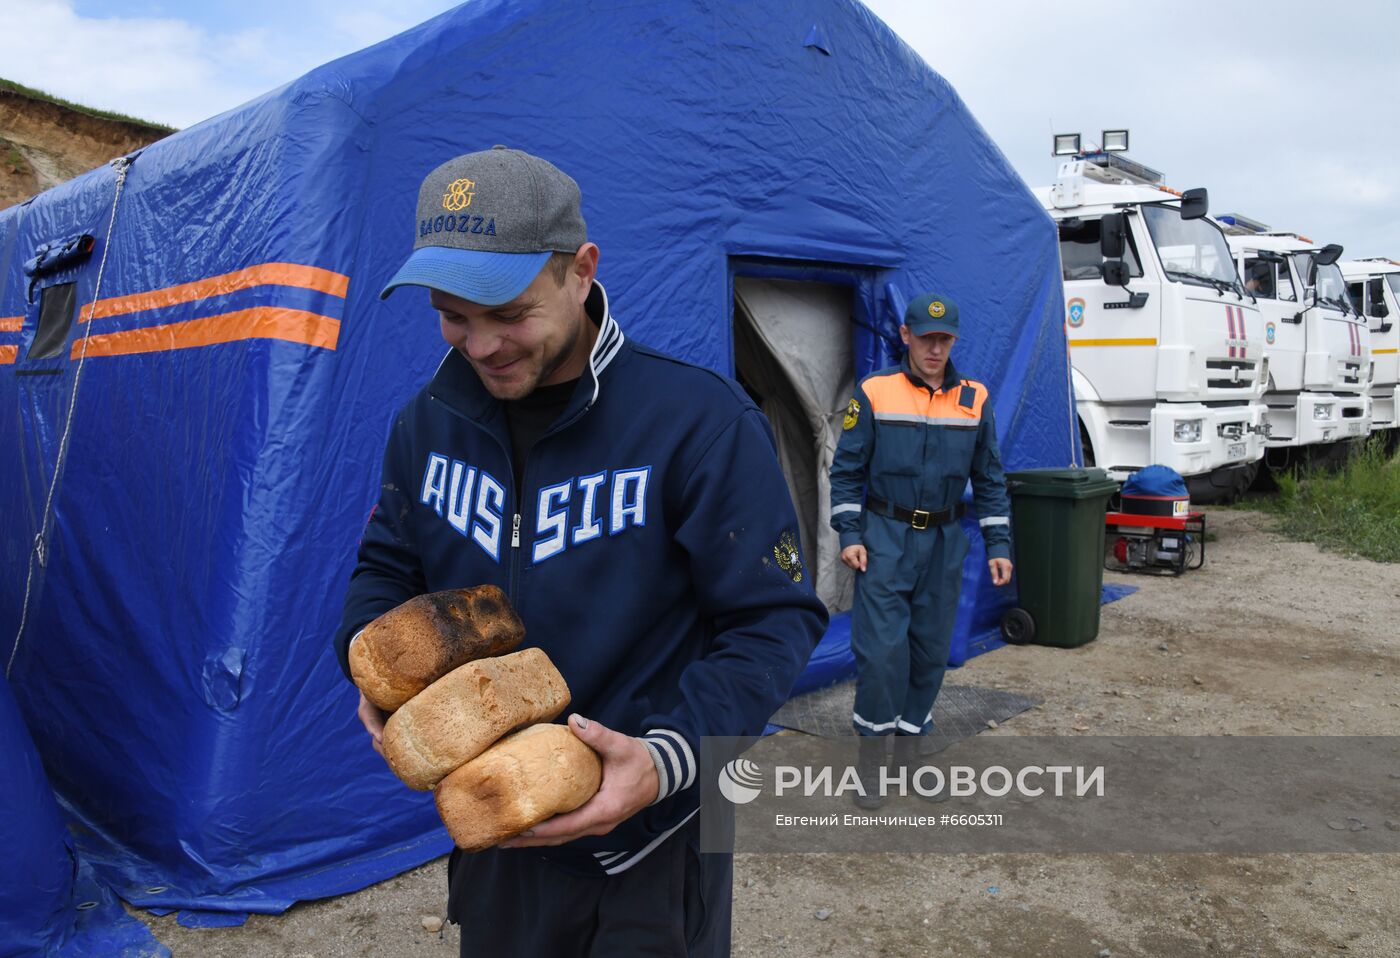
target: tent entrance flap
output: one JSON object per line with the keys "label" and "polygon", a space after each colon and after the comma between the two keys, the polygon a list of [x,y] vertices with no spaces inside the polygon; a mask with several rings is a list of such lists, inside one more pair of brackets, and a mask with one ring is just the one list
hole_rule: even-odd
{"label": "tent entrance flap", "polygon": [[734,278],[734,366],[736,378],[766,415],[776,437],[780,462],[796,507],[802,548],[817,593],[832,611],[848,610],[853,602],[854,576],[839,560],[839,538],[830,525],[829,471],[839,437],[845,406],[854,389],[854,358],[852,338],[853,289],[845,285],[740,276]]}

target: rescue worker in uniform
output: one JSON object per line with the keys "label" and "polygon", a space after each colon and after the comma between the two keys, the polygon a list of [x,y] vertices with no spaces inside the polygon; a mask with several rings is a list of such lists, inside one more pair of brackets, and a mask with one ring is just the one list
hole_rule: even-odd
{"label": "rescue worker in uniform", "polygon": [[832,525],[840,535],[841,561],[858,573],[851,640],[858,668],[853,727],[862,738],[858,769],[866,794],[856,804],[876,808],[882,801],[872,788],[886,759],[886,736],[895,736],[894,759],[898,766],[926,752],[934,705],[946,670],[968,543],[959,521],[965,510],[961,498],[970,477],[993,585],[1002,586],[1011,578],[1009,505],[988,392],[984,384],[962,377],[948,357],[959,333],[958,307],[949,298],[929,293],[912,300],[899,331],[908,352],[899,366],[877,371],[861,381],[847,408],[831,472]]}

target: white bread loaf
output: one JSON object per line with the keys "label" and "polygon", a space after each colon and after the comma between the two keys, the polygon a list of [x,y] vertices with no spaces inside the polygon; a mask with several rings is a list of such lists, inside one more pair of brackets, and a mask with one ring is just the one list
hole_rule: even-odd
{"label": "white bread loaf", "polygon": [[468,851],[480,851],[514,836],[558,814],[574,810],[589,800],[600,788],[602,771],[600,758],[566,726],[541,723],[511,734],[446,777],[437,787],[435,795],[438,811],[456,845]]}
{"label": "white bread loaf", "polygon": [[413,789],[428,790],[461,765],[478,756],[506,733],[533,723],[553,719],[569,704],[570,694],[565,681],[544,652],[534,647],[510,654],[466,663],[439,679],[388,717],[382,741],[384,756],[394,773]]}
{"label": "white bread loaf", "polygon": [[514,651],[526,632],[502,590],[495,586],[482,586],[468,589],[443,591],[414,597],[370,623],[351,644],[348,655],[352,678],[368,700],[385,711],[394,711],[445,674],[467,662]]}

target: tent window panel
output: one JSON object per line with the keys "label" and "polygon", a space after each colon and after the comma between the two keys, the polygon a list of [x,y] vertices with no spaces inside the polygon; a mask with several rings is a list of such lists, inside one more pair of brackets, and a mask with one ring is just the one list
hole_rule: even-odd
{"label": "tent window panel", "polygon": [[26,358],[32,360],[54,358],[62,353],[71,328],[76,306],[76,283],[67,283],[47,287],[42,290],[38,328]]}

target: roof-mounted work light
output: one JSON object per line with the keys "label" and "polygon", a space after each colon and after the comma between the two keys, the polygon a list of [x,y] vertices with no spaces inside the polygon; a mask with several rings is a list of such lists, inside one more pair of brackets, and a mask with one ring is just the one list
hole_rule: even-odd
{"label": "roof-mounted work light", "polygon": [[1053,156],[1072,155],[1080,153],[1080,145],[1081,137],[1079,133],[1074,134],[1058,134],[1053,136]]}
{"label": "roof-mounted work light", "polygon": [[1129,132],[1126,128],[1121,130],[1102,130],[1102,152],[1124,152],[1128,150],[1129,138]]}

